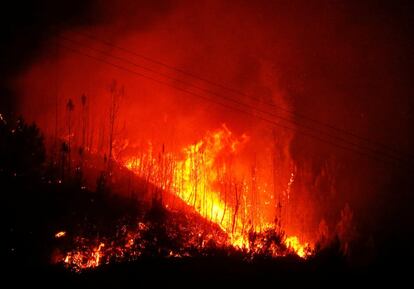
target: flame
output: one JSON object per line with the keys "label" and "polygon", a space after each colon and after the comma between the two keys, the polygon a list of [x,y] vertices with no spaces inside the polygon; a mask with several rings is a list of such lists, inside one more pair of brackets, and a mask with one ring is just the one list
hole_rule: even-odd
{"label": "flame", "polygon": [[64,231],[59,231],[61,232],[57,232],[55,235],[55,238],[60,238],[66,236],[66,232]]}
{"label": "flame", "polygon": [[[238,176],[237,171],[233,165],[233,159],[248,138],[245,134],[238,138],[224,125],[221,129],[207,133],[203,139],[183,149],[180,158],[164,152],[161,158],[156,158],[150,145],[147,153],[143,154],[139,157],[129,158],[124,162],[124,166],[138,175],[145,178],[157,186],[174,194],[188,205],[193,208],[204,218],[218,225],[228,235],[230,244],[238,248],[250,249],[249,234],[278,229],[275,224],[263,222],[263,213],[252,211],[254,195],[252,185]],[[309,245],[308,243],[300,244],[298,236],[287,236],[283,243],[300,257],[306,257],[306,249]],[[294,174],[292,173],[287,186],[287,198],[290,199],[290,189],[294,181]],[[166,201],[166,207],[174,207]]]}
{"label": "flame", "polygon": [[309,253],[309,243],[300,243],[298,237],[296,236],[290,236],[286,238],[285,243],[288,248],[292,250],[299,256],[302,258],[308,257],[307,256],[311,253]]}
{"label": "flame", "polygon": [[[275,202],[275,192],[268,192],[266,184],[255,185],[258,180],[253,168],[249,183],[243,175],[243,169],[235,163],[235,158],[248,140],[247,136],[236,137],[224,124],[221,129],[207,133],[204,138],[193,144],[186,147],[177,155],[165,151],[164,146],[161,154],[155,154],[151,142],[147,151],[125,160],[122,164],[141,178],[157,187],[156,194],[168,193],[162,198],[164,206],[176,212],[181,210],[171,196],[179,197],[188,207],[193,209],[206,220],[218,226],[212,231],[206,232],[204,227],[189,227],[187,239],[180,250],[169,248],[167,257],[180,257],[191,256],[189,248],[207,249],[210,239],[219,246],[240,249],[252,257],[256,255],[284,256],[292,253],[302,258],[306,258],[312,254],[312,248],[309,243],[301,242],[296,235],[285,235],[284,230],[278,222],[269,222],[265,215],[265,208],[272,208],[269,201],[264,201],[264,207],[257,202],[257,193],[266,195]],[[151,223],[146,224],[139,222],[135,229],[129,230],[124,229],[117,233],[117,239],[109,239],[91,240],[79,237],[75,239],[76,249],[67,253],[62,260],[68,267],[76,271],[95,267],[113,260],[129,260],[141,256],[147,248],[153,246],[143,237],[151,227]],[[291,187],[295,180],[295,174],[291,173],[286,188],[280,195],[285,196],[285,200],[290,201]],[[55,238],[64,236],[65,232],[57,232]]]}
{"label": "flame", "polygon": [[[217,183],[224,182],[220,178],[219,171],[221,168],[222,176],[226,176],[226,166],[218,167],[217,161],[220,154],[227,150],[229,154],[235,153],[237,148],[243,143],[246,138],[245,136],[239,140],[234,138],[225,125],[221,130],[207,134],[205,138],[197,143],[184,149],[184,160],[177,163],[177,169],[174,178],[174,191],[178,197],[191,206],[202,216],[208,220],[217,224],[226,232],[231,234],[232,243],[240,247],[246,244],[240,236],[239,231],[242,226],[239,219],[235,219],[235,210],[221,198],[221,194],[215,188]],[[243,183],[240,188],[243,189]]]}
{"label": "flame", "polygon": [[85,252],[81,250],[75,250],[77,251],[70,252],[65,256],[64,263],[72,266],[78,270],[97,267],[101,264],[101,259],[103,255],[102,250],[105,246],[105,244],[104,243],[100,243],[97,247],[93,248],[90,252]]}

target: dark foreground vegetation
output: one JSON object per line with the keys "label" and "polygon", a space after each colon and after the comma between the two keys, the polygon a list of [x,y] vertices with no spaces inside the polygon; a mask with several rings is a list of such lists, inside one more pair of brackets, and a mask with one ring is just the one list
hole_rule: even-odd
{"label": "dark foreground vegetation", "polygon": [[[232,285],[263,284],[267,287],[277,287],[281,285],[295,287],[352,287],[364,284],[371,285],[387,281],[393,284],[403,282],[408,270],[412,266],[403,262],[412,262],[399,248],[399,244],[390,245],[389,254],[384,254],[368,264],[360,266],[351,263],[341,252],[339,242],[333,242],[305,261],[295,256],[276,258],[264,258],[246,259],[243,254],[213,247],[209,254],[182,258],[166,258],[159,248],[149,248],[142,257],[128,262],[105,264],[96,268],[84,270],[80,273],[69,270],[61,263],[53,259],[59,254],[58,249],[66,245],[54,237],[55,233],[64,230],[69,235],[83,235],[116,234],[122,224],[128,224],[139,218],[146,218],[152,221],[165,217],[166,212],[146,209],[147,204],[143,204],[127,196],[122,197],[102,188],[98,178],[97,190],[93,191],[82,185],[76,177],[63,179],[58,178],[60,167],[48,165],[42,136],[36,125],[28,125],[22,119],[10,124],[2,120],[0,124],[0,184],[2,200],[2,235],[4,256],[2,274],[16,286],[21,283],[47,285],[55,287],[92,286],[97,287],[109,285],[113,287],[149,285],[154,286],[160,284],[197,287],[204,286],[218,286],[228,283]],[[156,232],[156,238],[160,241],[160,235]]]}

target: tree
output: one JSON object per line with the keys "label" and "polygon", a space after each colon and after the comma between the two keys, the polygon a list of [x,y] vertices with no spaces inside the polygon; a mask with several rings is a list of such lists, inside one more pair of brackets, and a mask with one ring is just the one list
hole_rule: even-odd
{"label": "tree", "polygon": [[67,142],[63,141],[61,144],[60,150],[61,158],[60,162],[61,168],[60,167],[61,173],[61,178],[63,179],[65,178],[66,164],[66,163],[70,162],[69,155],[69,146]]}
{"label": "tree", "polygon": [[74,104],[72,100],[73,99],[68,99],[66,106],[66,107],[68,114],[68,143],[67,141],[68,149],[68,160],[69,158],[68,165],[68,169],[70,173],[71,155],[71,137],[72,133],[71,129],[72,129],[71,125],[72,121],[72,113],[74,110]]}
{"label": "tree", "polygon": [[124,86],[118,87],[117,81],[113,80],[110,86],[110,98],[109,121],[109,142],[108,165],[108,171],[110,171],[112,163],[113,155],[113,147],[115,139],[116,127],[117,121],[120,105],[120,101],[124,94]]}
{"label": "tree", "polygon": [[356,236],[356,229],[354,224],[354,220],[353,213],[348,203],[346,203],[344,207],[341,211],[341,215],[340,220],[336,226],[337,234],[341,244],[341,249],[344,255],[348,255],[350,252],[350,246],[351,242],[355,240]]}
{"label": "tree", "polygon": [[82,186],[83,181],[84,159],[85,152],[86,148],[86,142],[87,136],[86,136],[88,121],[88,107],[87,98],[85,94],[81,94],[81,122],[82,128],[81,143],[78,149],[79,160],[79,164],[76,169],[75,174],[75,182],[80,186]]}
{"label": "tree", "polygon": [[82,143],[81,145],[83,149],[85,149],[87,136],[86,134],[87,130],[88,118],[88,109],[87,96],[84,94],[83,93],[81,97],[82,111]]}
{"label": "tree", "polygon": [[40,172],[45,161],[46,153],[44,143],[44,138],[39,129],[35,123],[29,125],[24,121],[22,117],[18,118],[16,122],[8,122],[2,117],[0,117],[0,169],[7,174],[29,176]]}

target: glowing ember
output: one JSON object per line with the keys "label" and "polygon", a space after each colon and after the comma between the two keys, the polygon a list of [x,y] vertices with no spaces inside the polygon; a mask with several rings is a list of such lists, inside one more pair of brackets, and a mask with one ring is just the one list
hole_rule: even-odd
{"label": "glowing ember", "polygon": [[55,235],[55,238],[60,238],[66,236],[66,232],[64,231],[59,231],[61,232],[57,232]]}
{"label": "glowing ember", "polygon": [[65,256],[64,263],[65,263],[74,267],[78,270],[83,269],[96,267],[100,265],[101,263],[102,254],[101,250],[105,247],[105,243],[100,243],[97,247],[93,248],[90,252],[84,252],[80,251],[70,252]]}

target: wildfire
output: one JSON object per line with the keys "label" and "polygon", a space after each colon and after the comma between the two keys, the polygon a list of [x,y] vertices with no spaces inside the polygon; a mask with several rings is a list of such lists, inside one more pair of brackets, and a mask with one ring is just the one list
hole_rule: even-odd
{"label": "wildfire", "polygon": [[[184,160],[178,162],[176,172],[174,179],[173,192],[189,205],[195,208],[198,213],[205,218],[217,224],[226,232],[231,234],[231,238],[233,243],[241,246],[246,244],[240,236],[239,232],[242,228],[241,222],[236,216],[238,208],[231,207],[226,201],[222,199],[220,192],[215,189],[219,184],[224,185],[226,177],[230,178],[228,163],[219,164],[219,156],[225,152],[229,154],[234,154],[236,150],[245,140],[246,136],[239,140],[234,138],[225,125],[221,130],[209,134],[201,141],[184,149]],[[239,202],[241,192],[247,189],[246,184],[233,182],[234,189]]]}
{"label": "wildfire", "polygon": [[[151,143],[148,149],[137,156],[126,159],[123,165],[140,177],[160,189],[154,192],[162,201],[162,206],[175,216],[170,218],[162,226],[172,244],[179,242],[181,248],[157,243],[159,238],[151,233],[155,224],[139,222],[137,226],[129,230],[124,229],[116,233],[116,239],[101,238],[97,240],[89,240],[85,238],[78,238],[75,242],[77,249],[67,253],[63,263],[77,271],[113,261],[130,260],[139,257],[159,245],[165,247],[156,249],[156,253],[168,257],[184,257],[193,255],[195,247],[201,255],[208,254],[210,248],[223,248],[227,250],[242,250],[249,258],[258,255],[278,257],[293,253],[302,258],[308,257],[312,251],[311,245],[300,241],[298,237],[293,235],[287,236],[280,223],[269,221],[269,216],[263,209],[271,207],[269,200],[259,208],[257,193],[268,194],[269,199],[275,201],[274,193],[266,189],[266,185],[258,186],[254,168],[249,182],[235,161],[237,155],[249,138],[245,134],[237,138],[224,124],[221,129],[207,133],[203,139],[186,147],[177,155],[165,151],[163,146],[162,154],[156,154]],[[197,212],[205,224],[201,224],[200,220],[188,223],[188,216],[184,208],[180,207],[183,203]],[[281,192],[289,200],[291,187],[294,181],[294,174],[291,173],[285,191]],[[184,216],[185,221],[180,221],[180,230],[173,229],[178,224],[170,223]],[[175,196],[182,200],[181,205],[177,204],[171,196]],[[56,233],[56,238],[64,236],[65,232]],[[277,210],[273,206],[273,213]]]}
{"label": "wildfire", "polygon": [[[249,233],[258,233],[271,229],[280,231],[276,224],[263,221],[264,217],[260,212],[253,212],[256,189],[238,174],[233,164],[233,158],[248,139],[247,135],[243,135],[239,138],[235,137],[224,124],[220,130],[208,132],[204,138],[196,143],[183,149],[181,158],[177,158],[169,154],[164,154],[160,161],[153,157],[152,146],[147,153],[137,158],[131,158],[126,160],[124,165],[138,175],[147,179],[156,185],[174,194],[187,204],[193,208],[204,218],[219,225],[222,230],[228,234],[230,244],[238,248],[250,249]],[[287,247],[295,252],[299,257],[306,257],[306,249],[310,244],[300,244],[298,236],[287,236],[284,243]],[[289,198],[290,188],[294,180],[293,172],[287,185],[287,198]],[[169,205],[168,200],[166,206],[173,207],[174,203]]]}

